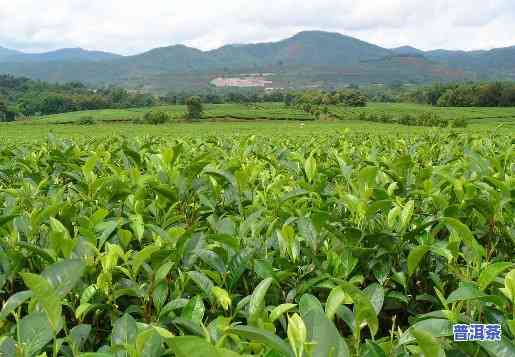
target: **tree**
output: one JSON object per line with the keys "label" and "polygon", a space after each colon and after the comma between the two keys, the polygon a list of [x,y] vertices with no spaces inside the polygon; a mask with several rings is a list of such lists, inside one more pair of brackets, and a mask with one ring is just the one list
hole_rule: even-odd
{"label": "tree", "polygon": [[145,123],[157,125],[158,124],[163,124],[169,121],[170,121],[170,115],[167,113],[161,110],[153,110],[146,113],[145,114],[143,118],[143,122]]}
{"label": "tree", "polygon": [[499,105],[504,107],[511,106],[515,106],[515,84],[511,84],[513,85],[507,85],[503,91],[501,98],[499,100]]}
{"label": "tree", "polygon": [[7,111],[7,106],[5,102],[4,102],[2,98],[0,98],[0,122],[5,120]]}
{"label": "tree", "polygon": [[296,98],[296,96],[295,95],[291,93],[287,93],[284,97],[284,102],[287,107],[294,105]]}
{"label": "tree", "polygon": [[187,108],[186,117],[189,119],[199,119],[202,117],[203,109],[202,103],[200,97],[196,96],[193,96],[186,99],[186,104]]}
{"label": "tree", "polygon": [[0,100],[0,112],[6,112],[7,110],[7,106],[5,102],[1,97]]}
{"label": "tree", "polygon": [[365,107],[367,104],[367,97],[358,91],[342,91],[344,92],[340,92],[340,99],[346,106],[355,107]]}
{"label": "tree", "polygon": [[16,118],[16,112],[7,106],[6,102],[1,98],[0,99],[0,122],[7,122],[14,121]]}
{"label": "tree", "polygon": [[389,83],[388,87],[393,90],[398,90],[402,89],[402,88],[404,84],[402,81],[398,80],[394,80],[390,83]]}
{"label": "tree", "polygon": [[70,96],[62,94],[50,94],[43,98],[42,102],[41,113],[46,115],[47,114],[56,114],[71,111],[75,109],[73,101]]}

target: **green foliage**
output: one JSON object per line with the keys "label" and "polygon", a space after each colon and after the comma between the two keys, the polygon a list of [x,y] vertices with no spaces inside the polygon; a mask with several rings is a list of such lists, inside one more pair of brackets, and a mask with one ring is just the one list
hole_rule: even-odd
{"label": "green foliage", "polygon": [[345,105],[351,107],[364,107],[367,105],[367,101],[368,101],[367,97],[358,91],[341,91],[337,94],[338,96],[340,101]]}
{"label": "green foliage", "polygon": [[79,125],[91,125],[95,124],[95,121],[92,116],[90,116],[86,115],[81,117],[78,122]]}
{"label": "green foliage", "polygon": [[10,122],[15,120],[17,114],[13,109],[8,106],[6,101],[0,96],[0,122]]}
{"label": "green foliage", "polygon": [[[513,182],[515,171],[512,135],[432,130],[379,134],[349,131],[315,132],[299,128],[294,134],[271,130],[269,135],[206,135],[202,137],[161,137],[60,140],[51,134],[45,141],[0,146],[0,352],[23,356],[260,356],[264,357],[431,356],[449,355],[508,356],[514,351],[515,259]],[[479,342],[457,343],[452,340],[452,323],[501,323],[503,338],[499,344]]]}
{"label": "green foliage", "polygon": [[420,103],[424,103],[446,107],[511,107],[515,106],[515,84],[512,82],[496,82],[494,83],[453,83],[444,85],[438,84],[432,86],[417,89],[406,94],[406,99]]}
{"label": "green foliage", "polygon": [[139,121],[137,122],[141,123],[157,125],[160,124],[164,124],[170,121],[171,119],[170,115],[166,112],[161,110],[152,110],[144,114],[143,118]]}
{"label": "green foliage", "polygon": [[460,128],[468,127],[467,126],[468,124],[465,118],[464,117],[460,117],[451,121],[450,124],[451,127]]}
{"label": "green foliage", "polygon": [[3,116],[7,111],[7,105],[4,99],[0,97],[0,112]]}
{"label": "green foliage", "polygon": [[[433,112],[422,112],[415,114],[407,113],[403,113],[396,117],[392,114],[387,112],[377,113],[379,112],[366,112],[362,111],[351,116],[350,119],[356,120],[382,123],[397,124],[408,126],[435,127],[443,127],[460,128],[467,127],[468,123],[464,118],[456,119],[445,118],[440,116]],[[344,116],[332,110],[331,115],[340,119],[349,119],[347,116]]]}
{"label": "green foliage", "polygon": [[0,94],[8,98],[7,104],[11,107],[10,112],[15,113],[20,113],[27,116],[38,115],[44,115],[96,109],[111,108],[148,107],[156,104],[156,100],[152,95],[140,93],[131,93],[124,89],[113,87],[92,90],[81,83],[73,82],[62,84],[55,84],[31,80],[27,78],[19,78],[8,75],[0,75]]}
{"label": "green foliage", "polygon": [[202,103],[200,97],[196,96],[192,96],[192,97],[187,98],[185,103],[187,108],[186,113],[186,118],[191,119],[198,119],[202,118],[203,108]]}
{"label": "green foliage", "polygon": [[365,107],[368,100],[366,96],[357,90],[353,89],[347,89],[334,92],[314,91],[306,91],[294,93],[288,93],[284,98],[286,107],[295,106],[307,113],[310,113],[317,120],[321,118],[323,113],[326,117],[329,112],[328,105],[334,105],[341,104],[348,107]]}

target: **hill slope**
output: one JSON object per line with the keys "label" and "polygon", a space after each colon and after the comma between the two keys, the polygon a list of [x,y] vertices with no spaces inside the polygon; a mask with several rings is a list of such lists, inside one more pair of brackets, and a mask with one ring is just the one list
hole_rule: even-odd
{"label": "hill slope", "polygon": [[91,51],[80,48],[66,48],[64,49],[60,49],[53,51],[41,53],[25,53],[16,51],[8,50],[7,51],[11,52],[0,58],[0,62],[30,63],[31,62],[96,62],[116,59],[122,57],[122,56],[111,53],[99,51]]}
{"label": "hill slope", "polygon": [[364,60],[377,59],[390,55],[390,51],[375,45],[350,37],[335,33],[316,31],[306,31],[284,40],[273,43],[265,43],[233,46],[229,45],[207,53],[223,63],[232,63],[236,65],[251,67],[261,67],[277,65],[288,66],[308,65],[313,66],[339,66],[357,63]]}
{"label": "hill slope", "polygon": [[400,47],[399,47],[391,49],[391,51],[398,55],[424,55],[424,51],[423,51],[411,46],[402,46]]}
{"label": "hill slope", "polygon": [[515,47],[483,51],[468,52],[443,50],[426,52],[407,46],[389,50],[342,34],[317,31],[307,31],[277,42],[237,45],[227,45],[211,51],[204,51],[180,45],[159,48],[137,55],[125,57],[103,52],[88,51],[80,49],[65,49],[37,55],[19,54],[12,56],[0,55],[0,72],[26,76],[38,79],[61,82],[79,80],[93,85],[112,84],[153,91],[165,91],[171,89],[187,89],[208,86],[211,79],[217,77],[237,77],[245,73],[275,73],[271,78],[274,87],[337,86],[353,83],[362,84],[398,82],[425,83],[436,81],[475,79],[515,79]]}
{"label": "hill slope", "polygon": [[460,68],[466,70],[475,72],[477,79],[491,79],[492,77],[500,79],[515,79],[515,46],[510,47],[493,49],[488,51],[470,51],[472,52],[439,50],[426,52],[425,55],[429,59],[443,63],[453,68]]}
{"label": "hill slope", "polygon": [[6,48],[0,46],[0,62],[5,59],[10,57],[22,54],[22,52],[17,51]]}

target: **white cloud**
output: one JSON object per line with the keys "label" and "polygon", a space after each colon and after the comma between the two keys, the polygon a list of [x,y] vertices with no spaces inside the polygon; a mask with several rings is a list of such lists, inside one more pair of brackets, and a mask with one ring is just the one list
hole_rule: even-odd
{"label": "white cloud", "polygon": [[271,1],[253,0],[190,0],[186,1],[166,0],[0,0],[0,46],[15,48],[28,51],[41,51],[64,47],[80,47],[130,54],[144,51],[154,47],[182,43],[204,49],[212,49],[227,43],[239,43],[277,40],[292,35],[300,30],[315,29],[336,31],[387,47],[391,47],[409,44],[424,49],[444,48],[455,49],[467,49],[488,48],[515,45],[515,3],[511,0],[400,0],[296,0],[275,0]]}

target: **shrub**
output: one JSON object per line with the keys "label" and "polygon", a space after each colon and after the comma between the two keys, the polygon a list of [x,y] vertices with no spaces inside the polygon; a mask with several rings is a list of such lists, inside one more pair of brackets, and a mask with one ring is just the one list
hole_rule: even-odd
{"label": "shrub", "polygon": [[379,121],[379,117],[375,114],[377,113],[370,113],[367,120],[373,122],[377,122]]}
{"label": "shrub", "polygon": [[391,123],[393,120],[393,116],[391,114],[387,113],[382,113],[379,120],[383,123]]}
{"label": "shrub", "polygon": [[316,120],[319,120],[321,116],[321,111],[318,107],[314,109],[311,114],[315,117]]}
{"label": "shrub", "polygon": [[167,122],[171,119],[170,115],[166,112],[161,110],[153,110],[146,113],[145,114],[140,122],[148,124],[155,124],[153,125],[163,124]]}
{"label": "shrub", "polygon": [[415,119],[414,123],[410,124],[413,125],[431,127],[445,127],[449,125],[449,120],[439,117],[437,114],[429,112],[425,112],[417,115]]}
{"label": "shrub", "polygon": [[426,126],[434,126],[434,125],[437,120],[436,121],[436,117],[433,113],[427,112],[423,112],[425,113],[419,113],[414,119],[414,123],[411,123],[411,125]]}
{"label": "shrub", "polygon": [[365,107],[367,104],[367,97],[359,92],[354,91],[344,95],[343,101],[345,105],[352,107]]}
{"label": "shrub", "polygon": [[413,125],[412,123],[414,122],[414,118],[412,115],[408,114],[402,114],[398,119],[398,123],[404,125]]}
{"label": "shrub", "polygon": [[1,97],[0,100],[0,122],[10,122],[15,120],[16,119],[16,115],[17,113],[13,110],[9,108],[5,101],[3,101]]}
{"label": "shrub", "polygon": [[95,124],[95,121],[92,116],[83,116],[79,119],[78,124],[81,125],[91,125]]}
{"label": "shrub", "polygon": [[200,97],[196,96],[192,96],[192,97],[187,98],[185,102],[187,107],[186,118],[191,119],[198,119],[202,118],[203,108],[202,103]]}
{"label": "shrub", "polygon": [[[0,356],[80,356],[273,357],[444,356],[513,357],[513,301],[515,297],[513,179],[512,133],[454,133],[453,129],[430,133],[370,132],[339,130],[331,135],[306,127],[304,135],[281,130],[265,135],[185,135],[180,141],[146,137],[61,140],[51,133],[46,140],[0,145]],[[499,342],[454,342],[452,325],[458,322],[467,332],[469,324],[500,324],[485,335],[495,335]]]}
{"label": "shrub", "polygon": [[462,118],[458,118],[451,121],[450,126],[454,128],[463,128],[467,127],[468,124],[465,118],[461,117]]}

